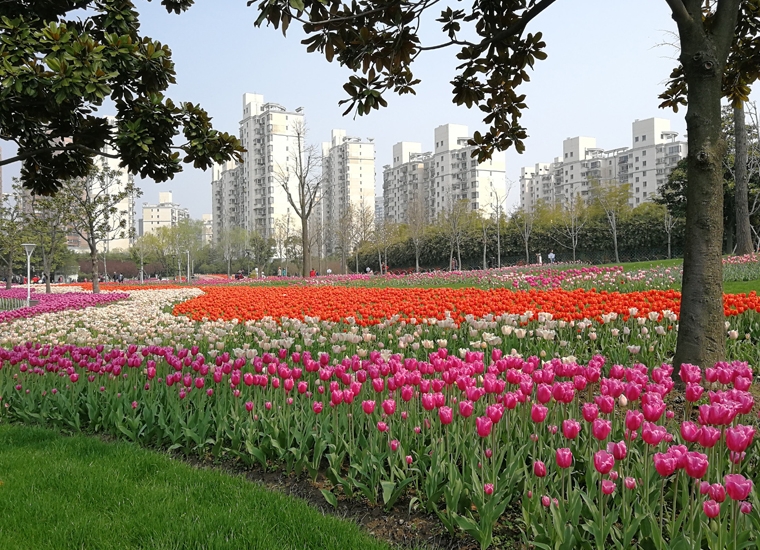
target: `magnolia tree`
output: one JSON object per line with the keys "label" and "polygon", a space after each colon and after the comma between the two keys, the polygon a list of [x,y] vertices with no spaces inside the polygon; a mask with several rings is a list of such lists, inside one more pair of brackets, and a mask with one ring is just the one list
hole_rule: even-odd
{"label": "magnolia tree", "polygon": [[[0,69],[0,138],[15,143],[18,153],[0,161],[0,165],[22,161],[20,179],[25,187],[39,194],[52,194],[68,180],[88,177],[97,156],[104,154],[119,159],[124,172],[150,178],[158,182],[166,181],[182,170],[183,161],[203,170],[232,158],[240,160],[241,145],[235,136],[213,130],[208,113],[192,103],[175,103],[163,94],[177,80],[169,47],[139,33],[139,19],[132,2],[117,0],[0,1],[0,56],[4,61]],[[171,12],[179,13],[192,5],[192,0],[166,0],[161,3]],[[107,100],[115,109],[115,117],[97,116],[97,111]],[[182,134],[181,143],[174,145],[175,137]]]}

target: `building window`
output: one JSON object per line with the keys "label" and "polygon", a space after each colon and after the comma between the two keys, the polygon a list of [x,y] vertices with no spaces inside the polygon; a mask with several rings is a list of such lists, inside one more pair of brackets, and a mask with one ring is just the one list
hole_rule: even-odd
{"label": "building window", "polygon": [[636,183],[640,182],[639,181],[639,177],[636,177],[635,180]]}
{"label": "building window", "polygon": [[646,141],[646,135],[643,135],[642,137],[642,141]]}
{"label": "building window", "polygon": [[639,138],[637,135],[635,138],[635,142],[639,142]]}

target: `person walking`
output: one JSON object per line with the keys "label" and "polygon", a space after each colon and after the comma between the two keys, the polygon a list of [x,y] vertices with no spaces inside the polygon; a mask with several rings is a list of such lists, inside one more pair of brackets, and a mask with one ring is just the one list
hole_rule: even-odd
{"label": "person walking", "polygon": [[555,259],[556,257],[553,251],[554,250],[550,250],[548,257],[550,264],[554,264],[555,263]]}
{"label": "person walking", "polygon": [[540,252],[536,253],[537,260],[537,264],[540,265],[542,265],[542,256]]}

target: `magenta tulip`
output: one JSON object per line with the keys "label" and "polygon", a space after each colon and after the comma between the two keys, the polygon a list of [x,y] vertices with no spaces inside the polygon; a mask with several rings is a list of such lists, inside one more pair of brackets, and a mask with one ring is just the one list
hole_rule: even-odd
{"label": "magenta tulip", "polygon": [[677,465],[677,459],[672,455],[665,453],[657,453],[653,455],[653,460],[655,468],[659,475],[666,477],[671,475],[675,472]]}
{"label": "magenta tulip", "polygon": [[485,416],[476,418],[476,427],[478,435],[482,438],[484,438],[490,435],[493,423],[489,417]]}
{"label": "magenta tulip", "polygon": [[689,421],[686,421],[681,424],[680,431],[682,438],[687,442],[692,443],[696,442],[699,438],[700,432],[700,427],[694,423]]}
{"label": "magenta tulip", "polygon": [[685,459],[685,472],[691,477],[695,479],[701,479],[706,473],[709,465],[707,455],[697,452],[687,452]]}
{"label": "magenta tulip", "polygon": [[624,480],[624,484],[627,489],[631,490],[635,489],[636,486],[636,482],[635,478],[631,477],[626,477]]}
{"label": "magenta tulip", "polygon": [[626,412],[625,423],[626,427],[628,430],[633,432],[638,430],[641,426],[644,419],[643,414],[639,411],[629,410]]}
{"label": "magenta tulip", "polygon": [[598,406],[592,403],[585,403],[582,408],[582,414],[584,419],[588,422],[592,422],[598,417],[599,411]]}
{"label": "magenta tulip", "polygon": [[604,450],[600,450],[595,453],[593,459],[595,469],[601,474],[607,474],[611,471],[614,466],[615,462],[614,456]]}
{"label": "magenta tulip", "polygon": [[724,477],[724,481],[726,489],[730,498],[736,501],[742,501],[746,499],[752,490],[753,486],[752,480],[746,478],[740,474],[729,474]]}
{"label": "magenta tulip", "polygon": [[488,495],[492,495],[494,491],[494,485],[490,483],[486,483],[485,485],[484,483],[484,493]]}
{"label": "magenta tulip", "polygon": [[745,501],[740,503],[740,511],[741,513],[746,515],[751,513],[752,511],[752,504],[749,502]]}
{"label": "magenta tulip", "polygon": [[752,442],[755,432],[755,428],[739,424],[734,427],[726,429],[726,446],[732,451],[736,453],[744,452]]}
{"label": "magenta tulip", "polygon": [[703,510],[705,514],[708,518],[714,518],[718,516],[720,512],[720,504],[713,500],[708,500],[703,503]]}
{"label": "magenta tulip", "polygon": [[372,414],[375,410],[376,406],[376,402],[373,400],[366,400],[362,402],[362,408],[365,414]]}
{"label": "magenta tulip", "polygon": [[564,437],[571,440],[576,438],[579,434],[581,428],[581,424],[577,421],[573,419],[568,419],[563,421],[562,426],[562,430]]}
{"label": "magenta tulip", "polygon": [[715,483],[710,485],[708,491],[710,498],[714,500],[719,503],[724,502],[726,497],[726,489],[721,483]]}
{"label": "magenta tulip", "polygon": [[556,461],[557,465],[561,468],[569,468],[572,464],[573,459],[573,455],[571,449],[567,448],[558,448],[556,451]]}
{"label": "magenta tulip", "polygon": [[390,416],[393,415],[396,409],[396,404],[395,400],[391,399],[387,399],[382,402],[382,407],[386,415]]}
{"label": "magenta tulip", "polygon": [[601,485],[602,492],[606,495],[610,495],[615,491],[616,485],[613,481],[609,480],[602,480]]}
{"label": "magenta tulip", "polygon": [[465,418],[469,418],[473,414],[474,410],[474,406],[472,402],[468,400],[464,400],[458,402],[459,410],[459,414]]}
{"label": "magenta tulip", "polygon": [[453,411],[449,406],[444,406],[439,408],[439,416],[440,422],[444,425],[452,424],[451,423],[453,420]]}
{"label": "magenta tulip", "polygon": [[547,472],[545,464],[542,461],[538,460],[533,463],[533,471],[535,476],[541,478],[545,477]]}
{"label": "magenta tulip", "polygon": [[592,433],[593,437],[600,441],[604,440],[608,437],[610,433],[612,428],[611,421],[598,418],[593,421],[592,426]]}
{"label": "magenta tulip", "polygon": [[314,401],[312,405],[313,412],[317,414],[321,413],[323,410],[323,404],[322,402]]}
{"label": "magenta tulip", "polygon": [[537,404],[533,404],[531,411],[531,418],[534,422],[539,423],[543,422],[546,418],[548,412],[548,408],[542,405]]}

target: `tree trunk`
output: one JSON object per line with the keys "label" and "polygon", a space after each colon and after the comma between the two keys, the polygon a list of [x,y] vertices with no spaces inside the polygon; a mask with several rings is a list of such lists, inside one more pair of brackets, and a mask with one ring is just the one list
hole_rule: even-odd
{"label": "tree trunk", "polygon": [[698,25],[679,25],[682,50],[681,59],[688,88],[688,108],[686,116],[688,139],[686,210],[682,294],[677,344],[674,360],[674,379],[685,362],[709,368],[725,357],[726,334],[724,324],[722,271],[723,209],[723,178],[722,161],[726,146],[721,134],[721,86],[728,45],[724,47],[725,53],[717,54],[715,42],[722,39],[726,45],[731,43],[735,22],[731,29],[731,36],[705,35],[700,21]]}
{"label": "tree trunk", "polygon": [[50,264],[51,264],[49,256],[45,253],[44,246],[42,248],[43,263],[44,271],[46,279],[46,294],[51,294],[51,268]]}
{"label": "tree trunk", "polygon": [[308,217],[301,217],[302,227],[302,276],[306,277],[310,274],[311,268],[311,258],[309,242],[309,236]]}
{"label": "tree trunk", "polygon": [[13,263],[12,260],[12,256],[11,256],[6,266],[6,289],[9,290],[12,288],[12,283],[13,271],[12,267]]}
{"label": "tree trunk", "polygon": [[379,247],[378,250],[378,256],[379,270],[379,274],[382,275],[383,275],[383,265],[381,251]]}
{"label": "tree trunk", "polygon": [[529,241],[525,240],[525,245],[526,261],[526,265],[529,265],[530,263],[529,249],[528,242]]}
{"label": "tree trunk", "polygon": [[420,273],[420,264],[419,259],[420,255],[419,248],[419,243],[415,241],[415,259],[416,273]]}
{"label": "tree trunk", "polygon": [[736,255],[751,254],[753,250],[748,201],[748,175],[747,171],[748,157],[747,130],[746,130],[744,110],[743,106],[734,108],[735,146],[735,167],[734,171],[735,177]]}
{"label": "tree trunk", "polygon": [[615,262],[618,263],[620,262],[619,255],[618,246],[617,233],[616,222],[617,222],[615,214],[613,210],[611,218],[611,229],[613,240],[615,258]]}
{"label": "tree trunk", "polygon": [[97,294],[100,292],[99,281],[98,254],[96,247],[91,247],[90,252],[90,256],[92,271],[92,276],[93,294]]}

